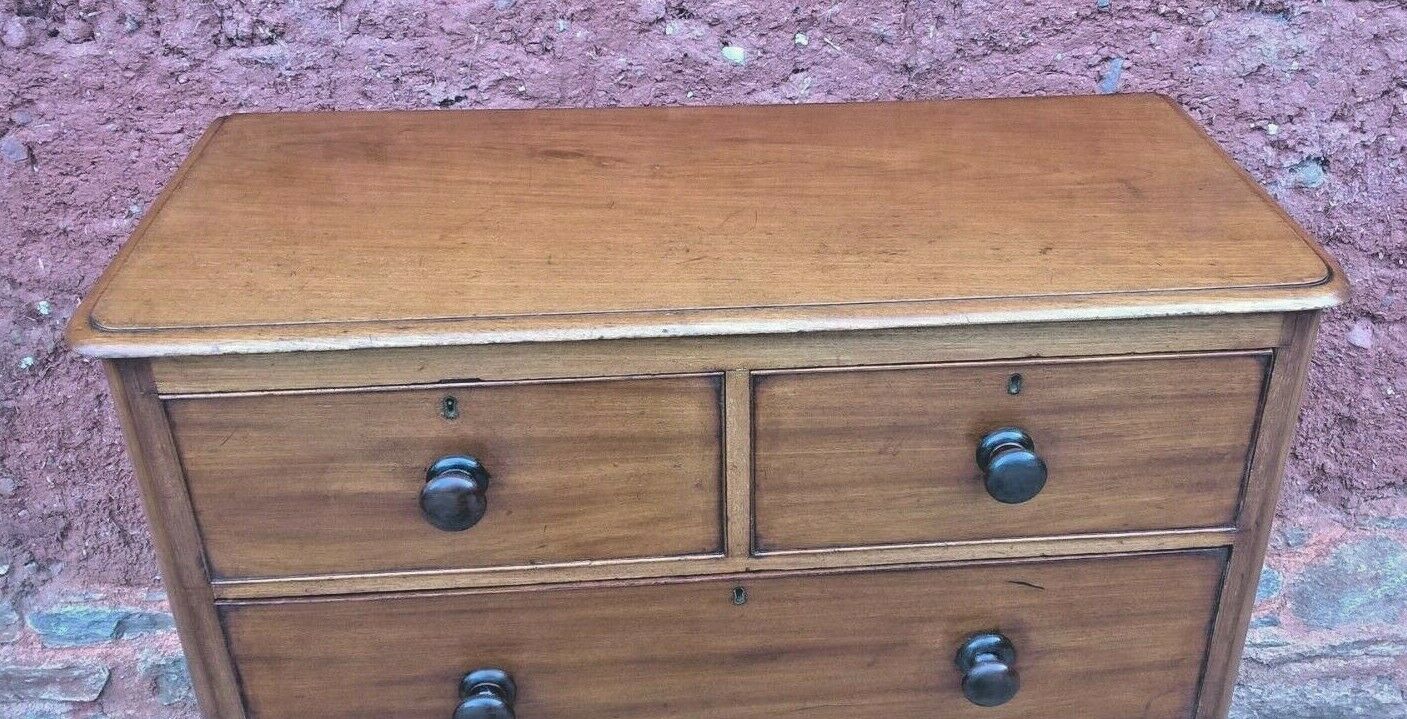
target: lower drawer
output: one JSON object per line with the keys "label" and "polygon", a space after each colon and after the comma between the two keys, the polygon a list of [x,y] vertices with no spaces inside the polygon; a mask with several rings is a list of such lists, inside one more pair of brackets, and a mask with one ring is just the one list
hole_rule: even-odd
{"label": "lower drawer", "polygon": [[[370,717],[445,719],[456,710],[460,678],[476,668],[502,668],[517,682],[516,714],[524,719],[760,719],[782,716],[816,719],[884,719],[907,716],[1050,719],[1172,719],[1192,716],[1226,554],[1218,549],[1138,556],[732,578],[664,583],[225,604],[220,608],[251,718]],[[998,632],[1012,643],[1020,688],[1010,702],[989,709],[966,699],[955,655],[969,636]],[[986,657],[975,671],[1002,685],[1008,677]]]}

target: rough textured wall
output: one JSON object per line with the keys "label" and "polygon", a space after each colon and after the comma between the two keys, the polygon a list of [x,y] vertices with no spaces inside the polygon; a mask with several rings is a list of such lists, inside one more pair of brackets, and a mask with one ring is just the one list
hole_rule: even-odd
{"label": "rough textured wall", "polygon": [[1341,260],[1355,284],[1352,303],[1327,316],[1239,692],[1237,716],[1270,718],[1403,717],[1407,676],[1407,418],[1401,395],[1407,391],[1407,9],[1389,0],[1080,1],[880,0],[820,4],[690,0],[603,2],[496,0],[458,4],[404,0],[308,0],[298,3],[57,0],[0,0],[0,262],[3,394],[0,398],[0,715],[7,717],[193,717],[188,684],[156,577],[150,543],[99,368],[66,352],[59,336],[68,316],[208,121],[237,110],[500,107],[763,103],[1159,90],[1178,99]]}

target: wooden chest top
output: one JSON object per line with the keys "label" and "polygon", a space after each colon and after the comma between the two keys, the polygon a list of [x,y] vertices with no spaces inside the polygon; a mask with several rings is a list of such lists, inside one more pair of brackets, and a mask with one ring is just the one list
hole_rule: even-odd
{"label": "wooden chest top", "polygon": [[1319,309],[1336,303],[1345,290],[1341,275],[1296,225],[1177,108],[1159,96],[1136,96],[759,107],[238,115],[215,123],[75,318],[70,340],[84,354],[117,357],[899,327]]}
{"label": "wooden chest top", "polygon": [[622,719],[955,717],[1218,719],[1226,717],[1320,309],[1338,303],[1347,287],[1335,265],[1173,104],[1155,95],[863,105],[233,116],[214,125],[73,320],[73,345],[106,360],[197,695],[213,719],[603,717]]}

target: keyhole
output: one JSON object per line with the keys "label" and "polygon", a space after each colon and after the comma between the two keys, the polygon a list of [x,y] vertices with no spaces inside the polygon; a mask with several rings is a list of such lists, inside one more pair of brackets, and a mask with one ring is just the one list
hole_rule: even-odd
{"label": "keyhole", "polygon": [[748,594],[746,589],[740,585],[732,589],[732,604],[739,606],[744,605],[748,600]]}
{"label": "keyhole", "polygon": [[1009,395],[1019,395],[1022,389],[1024,378],[1019,372],[1010,376],[1007,385],[1007,391]]}
{"label": "keyhole", "polygon": [[448,420],[454,420],[458,419],[460,415],[458,403],[457,399],[453,396],[447,396],[442,399],[441,410],[442,417]]}

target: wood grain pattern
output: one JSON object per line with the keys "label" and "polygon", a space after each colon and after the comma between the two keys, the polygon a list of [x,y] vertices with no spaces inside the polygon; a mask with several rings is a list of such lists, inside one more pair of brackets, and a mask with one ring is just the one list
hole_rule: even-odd
{"label": "wood grain pattern", "polygon": [[152,361],[152,370],[161,393],[168,394],[412,384],[470,380],[510,380],[633,374],[646,374],[994,359],[1270,348],[1279,345],[1283,322],[1278,314],[1250,314],[1119,321],[964,326],[859,332],[816,332],[778,335],[566,342],[168,358]]}
{"label": "wood grain pattern", "polygon": [[69,339],[82,351],[100,355],[204,354],[626,337],[757,333],[1311,309],[1338,302],[1343,278],[1295,225],[1164,97],[1135,96],[763,107],[241,115],[220,123],[163,206],[76,315]]}
{"label": "wood grain pattern", "polygon": [[[724,578],[697,582],[529,591],[222,605],[221,612],[240,666],[252,718],[295,719],[312,716],[428,718],[447,717],[455,705],[455,685],[462,673],[484,665],[510,670],[519,683],[518,716],[539,718],[608,717],[615,719],[760,719],[786,715],[822,719],[922,716],[985,718],[1186,719],[1193,711],[1225,553],[1206,551],[1158,556],[801,576]],[[963,700],[953,662],[955,649],[969,634],[998,629],[1015,641],[1023,686],[1016,698],[1000,708],[979,708]],[[739,607],[730,598],[735,585],[747,589],[747,602]]]}
{"label": "wood grain pattern", "polygon": [[245,719],[235,672],[216,613],[200,541],[168,422],[145,361],[108,361],[104,366],[140,489],[169,603],[184,650],[193,689],[200,707],[206,715],[220,719]]}
{"label": "wood grain pattern", "polygon": [[[1264,352],[1094,361],[987,363],[866,370],[759,374],[755,379],[755,508],[758,548],[772,550],[1095,532],[1226,526],[1234,524],[1268,358]],[[1023,504],[1000,504],[987,495],[972,455],[981,436],[994,429],[1014,425],[1028,430],[1049,467],[1049,482],[1039,495]],[[1009,377],[1024,376],[1019,395],[1008,394]]]}
{"label": "wood grain pattern", "polygon": [[[518,675],[524,719],[726,719],[930,716],[978,719],[1220,719],[1226,715],[1320,311],[1347,297],[1344,273],[1251,178],[1166,97],[1130,96],[765,107],[239,115],[215,122],[70,321],[70,344],[106,363],[202,712],[217,719],[449,716],[463,671],[498,664]],[[446,454],[476,454],[492,474],[485,520],[462,534],[436,531],[418,511],[426,466]],[[972,455],[979,437],[1004,424],[1028,430],[1051,473],[1043,492],[1023,505],[989,499]],[[1015,639],[1025,686],[1012,704],[981,710],[962,700],[952,654],[970,633],[995,629]],[[441,416],[444,396],[458,399],[458,417]]]}
{"label": "wood grain pattern", "polygon": [[726,477],[725,538],[728,557],[747,557],[751,552],[752,524],[752,502],[751,461],[752,457],[751,374],[745,370],[731,370],[725,376],[724,409],[726,430],[725,437]]}
{"label": "wood grain pattern", "polygon": [[[486,384],[383,391],[343,391],[169,400],[168,406],[213,574],[225,578],[485,566],[722,552],[722,462],[719,375],[576,382]],[[491,474],[488,515],[477,526],[460,533],[438,531],[419,516],[418,495],[430,462],[449,454],[470,454],[480,459]],[[449,394],[457,398],[460,417],[451,421],[441,416],[441,400]]]}
{"label": "wood grain pattern", "polygon": [[1284,466],[1292,445],[1305,383],[1320,318],[1317,312],[1288,316],[1285,340],[1275,354],[1265,399],[1261,427],[1256,441],[1238,539],[1227,570],[1226,589],[1213,638],[1213,649],[1208,660],[1207,685],[1201,703],[1201,716],[1223,718],[1229,713],[1239,662],[1247,635],[1283,476]]}

